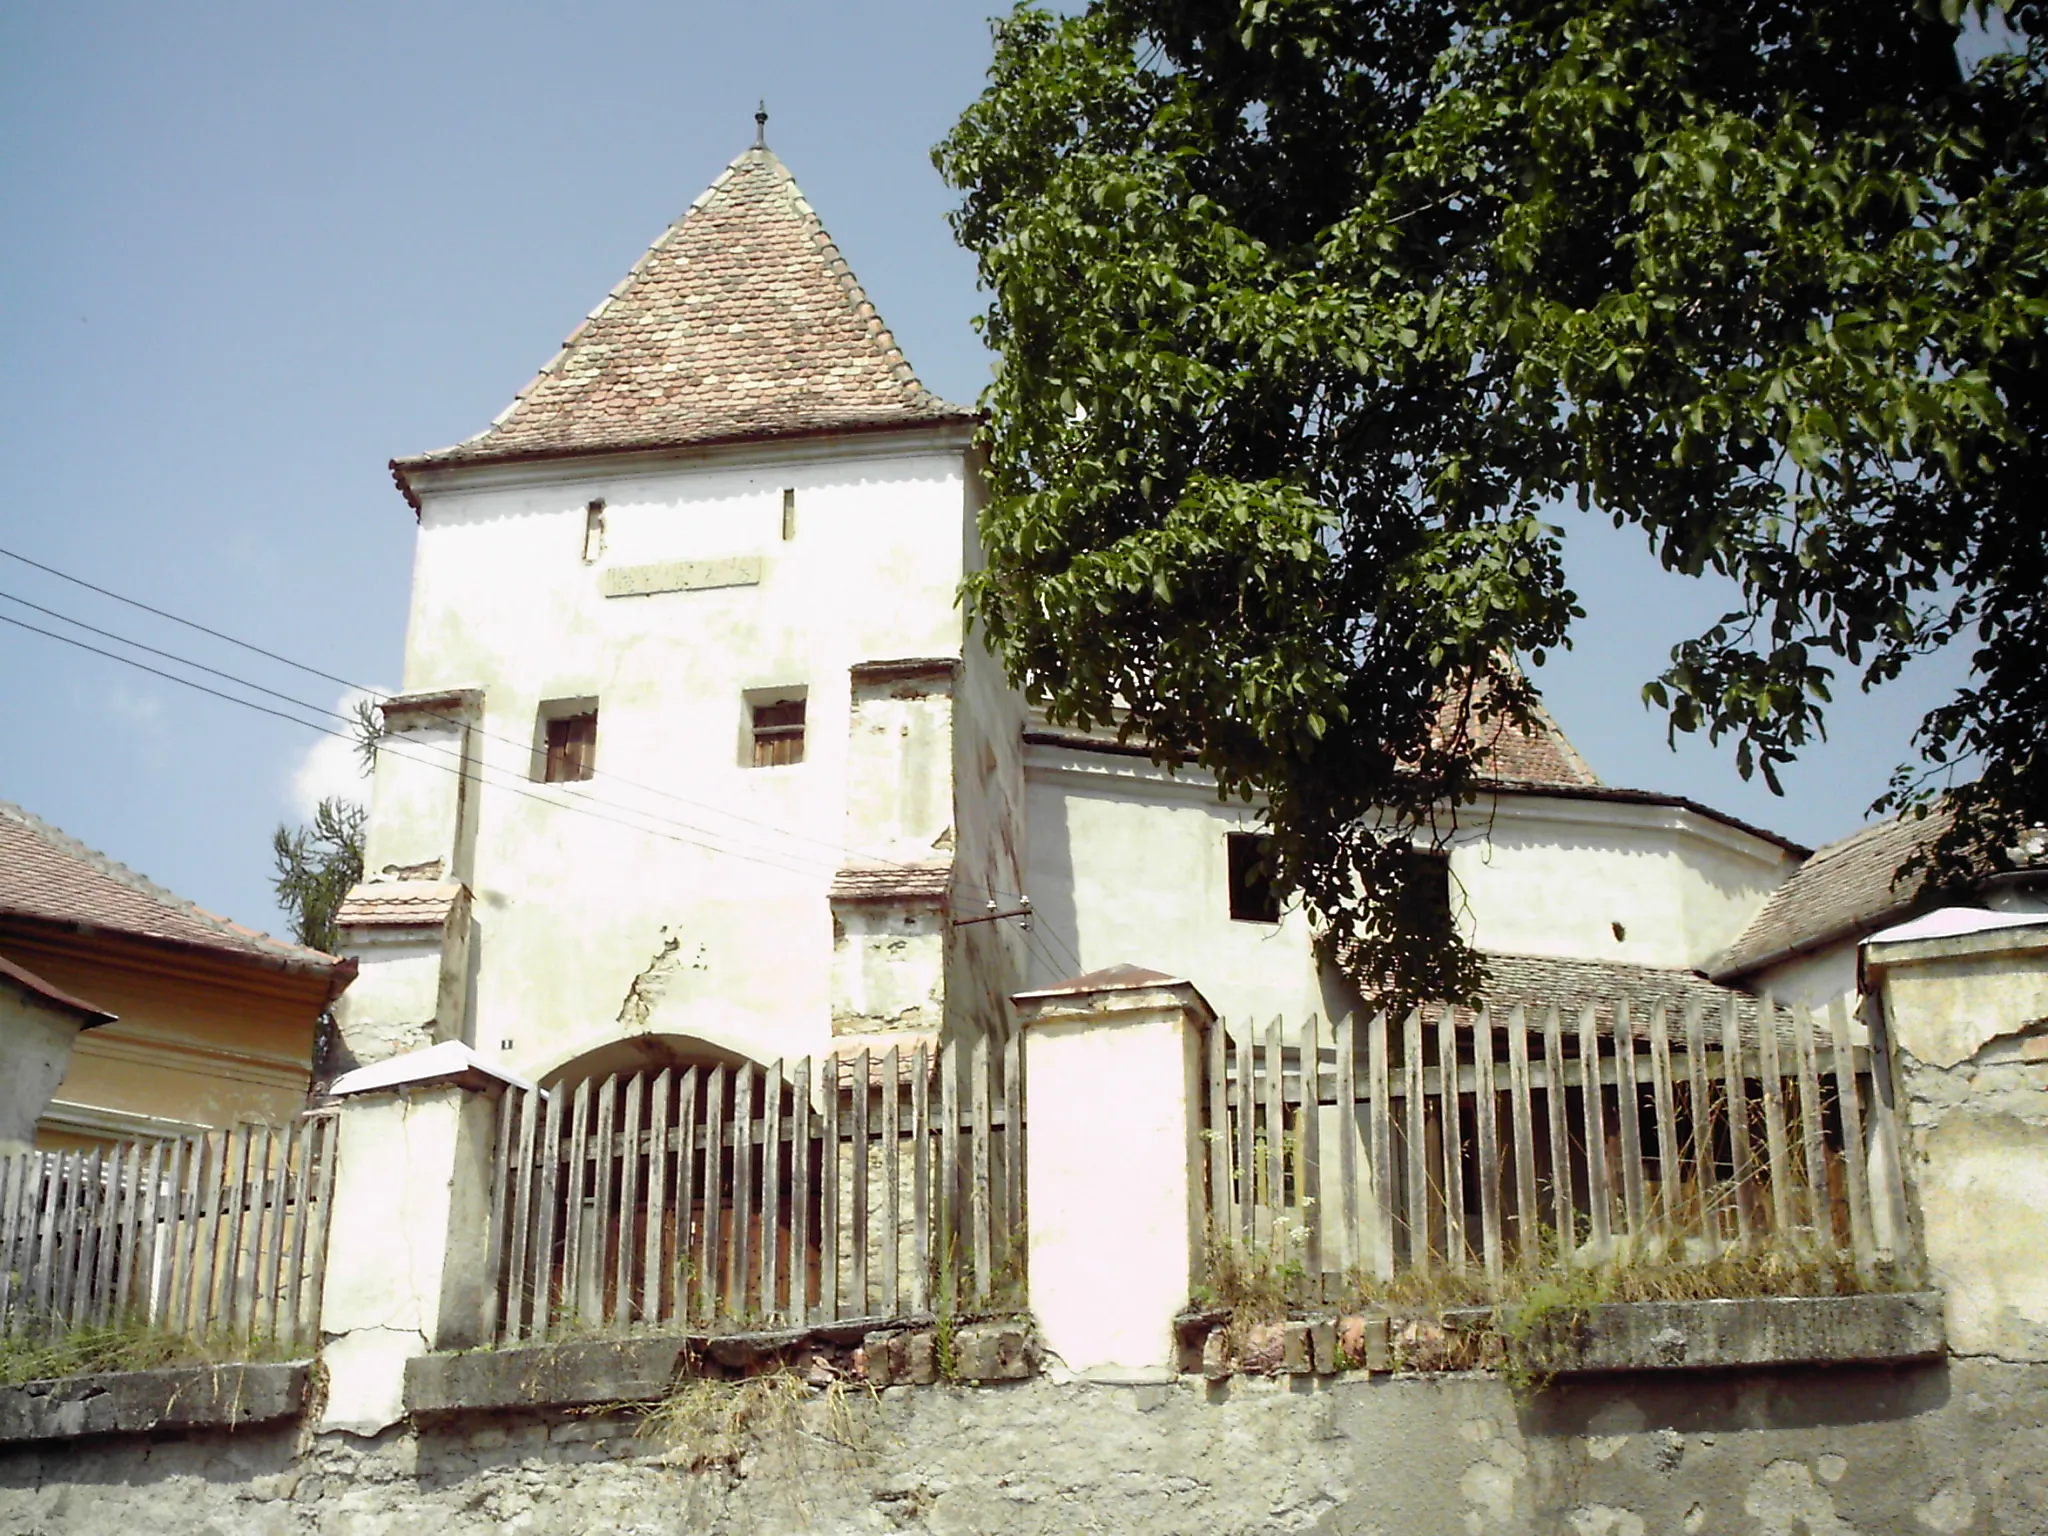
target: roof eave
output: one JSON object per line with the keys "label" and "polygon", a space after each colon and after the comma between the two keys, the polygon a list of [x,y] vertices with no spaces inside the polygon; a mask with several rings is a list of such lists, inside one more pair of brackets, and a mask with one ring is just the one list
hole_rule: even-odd
{"label": "roof eave", "polygon": [[1733,979],[1751,976],[1762,970],[1810,955],[1816,951],[1847,940],[1858,939],[1895,923],[1917,910],[1923,904],[1914,901],[1896,904],[1877,913],[1843,924],[1838,924],[1817,934],[1780,947],[1755,958],[1739,957],[1732,960],[1725,956],[1714,961],[1705,972],[1707,978],[1725,986]]}
{"label": "roof eave", "polygon": [[16,910],[0,911],[0,920],[45,933],[90,938],[108,938],[149,948],[296,976],[329,978],[331,985],[327,1001],[331,1002],[356,975],[357,963],[353,958],[336,957],[307,949],[298,954],[275,954],[235,946],[145,934],[121,927],[94,923],[81,919],[54,919]]}
{"label": "roof eave", "polygon": [[685,453],[759,443],[812,440],[835,436],[865,436],[956,428],[977,428],[987,420],[985,411],[955,406],[954,413],[919,419],[855,423],[783,430],[752,431],[681,440],[669,438],[636,443],[489,451],[457,458],[443,458],[432,452],[389,460],[389,470],[395,484],[418,519],[423,509],[411,476],[420,471],[453,471],[518,464]]}

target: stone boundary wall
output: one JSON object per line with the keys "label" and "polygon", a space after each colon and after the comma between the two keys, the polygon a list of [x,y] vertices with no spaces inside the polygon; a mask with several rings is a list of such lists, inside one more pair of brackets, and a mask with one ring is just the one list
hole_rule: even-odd
{"label": "stone boundary wall", "polygon": [[1914,1364],[1598,1377],[1565,1382],[1522,1404],[1492,1375],[1179,1380],[1117,1387],[1054,1375],[1001,1387],[908,1387],[808,1400],[757,1436],[741,1432],[728,1444],[656,1432],[627,1414],[502,1412],[441,1416],[366,1439],[281,1426],[151,1437],[120,1435],[0,1449],[0,1532],[7,1536],[298,1536],[355,1536],[713,1532],[1182,1533],[1342,1532],[1368,1536],[1665,1536],[1665,1532],[1816,1536],[2048,1531],[2048,1367],[1959,1358]]}

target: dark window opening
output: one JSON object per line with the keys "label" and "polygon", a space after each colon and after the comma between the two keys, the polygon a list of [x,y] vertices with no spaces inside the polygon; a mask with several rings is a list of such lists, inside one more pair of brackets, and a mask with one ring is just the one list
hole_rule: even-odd
{"label": "dark window opening", "polygon": [[803,698],[754,705],[752,713],[752,764],[756,767],[779,766],[803,762],[806,702]]}
{"label": "dark window opening", "polygon": [[1431,934],[1447,934],[1453,925],[1449,858],[1447,853],[1431,849],[1411,849],[1401,856],[1400,888],[1396,900],[1404,926],[1413,931]]}
{"label": "dark window opening", "polygon": [[546,721],[546,744],[544,781],[552,783],[585,781],[593,778],[597,732],[597,712],[591,711],[552,719]]}
{"label": "dark window opening", "polygon": [[781,535],[783,541],[792,541],[796,535],[796,492],[794,488],[785,488],[782,492],[782,512]]}
{"label": "dark window opening", "polygon": [[1228,861],[1229,915],[1233,920],[1275,923],[1280,920],[1279,900],[1274,880],[1273,839],[1269,836],[1251,833],[1229,833],[1227,837]]}

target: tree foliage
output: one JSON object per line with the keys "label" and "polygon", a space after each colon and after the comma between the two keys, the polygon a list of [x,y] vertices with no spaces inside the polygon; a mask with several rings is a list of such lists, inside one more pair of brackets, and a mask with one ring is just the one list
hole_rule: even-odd
{"label": "tree foliage", "polygon": [[330,797],[319,801],[312,824],[289,829],[280,823],[273,835],[274,878],[273,887],[297,943],[332,954],[337,940],[335,916],[346,894],[362,877],[367,810],[352,802]]}
{"label": "tree foliage", "polygon": [[[954,222],[990,293],[987,560],[965,595],[1014,677],[1064,723],[1107,724],[1214,772],[1223,794],[1265,797],[1285,883],[1301,893],[1326,945],[1358,940],[1367,970],[1409,995],[1469,987],[1473,957],[1395,913],[1401,846],[1475,791],[1483,771],[1466,717],[1523,719],[1532,697],[1517,663],[1565,643],[1578,612],[1545,511],[1570,498],[1640,528],[1666,568],[1733,577],[1742,607],[1682,646],[1643,691],[1679,732],[1703,729],[1769,782],[1820,730],[1839,670],[1872,687],[1951,638],[1974,646],[1971,684],[1927,717],[1916,739],[1928,765],[1967,768],[1951,861],[2005,846],[2014,822],[2048,813],[2038,722],[2048,715],[2048,572],[2039,502],[2048,213],[2042,0],[1995,12],[1800,0],[1096,0],[1071,18],[1023,7],[998,24],[989,85],[935,155],[963,199]],[[1924,797],[1926,772],[1907,769],[1886,803]]]}

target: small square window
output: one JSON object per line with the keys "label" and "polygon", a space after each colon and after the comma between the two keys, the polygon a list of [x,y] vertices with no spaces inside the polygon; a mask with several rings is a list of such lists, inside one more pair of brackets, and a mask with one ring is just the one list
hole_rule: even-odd
{"label": "small square window", "polygon": [[798,698],[753,704],[751,717],[752,767],[764,767],[796,764],[803,762],[806,709],[806,699]]}
{"label": "small square window", "polygon": [[1229,914],[1233,920],[1276,924],[1280,919],[1279,901],[1274,882],[1273,839],[1266,835],[1250,833],[1231,833],[1227,835]]}
{"label": "small square window", "polygon": [[551,783],[588,781],[594,774],[598,716],[595,710],[548,719],[545,723],[545,748],[544,781]]}

